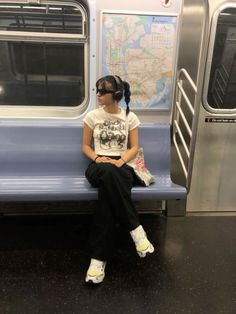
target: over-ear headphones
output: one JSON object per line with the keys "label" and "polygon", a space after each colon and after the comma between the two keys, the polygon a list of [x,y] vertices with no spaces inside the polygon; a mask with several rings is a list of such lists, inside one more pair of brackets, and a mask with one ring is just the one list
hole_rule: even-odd
{"label": "over-ear headphones", "polygon": [[120,101],[122,99],[123,95],[123,85],[122,81],[118,76],[114,75],[113,74],[114,81],[115,79],[116,86],[116,90],[113,94],[113,99],[116,100]]}

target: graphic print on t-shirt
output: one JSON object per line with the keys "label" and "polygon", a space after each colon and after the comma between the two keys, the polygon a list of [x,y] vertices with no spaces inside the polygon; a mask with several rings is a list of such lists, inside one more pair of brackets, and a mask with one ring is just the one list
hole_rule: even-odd
{"label": "graphic print on t-shirt", "polygon": [[99,124],[99,130],[100,148],[105,150],[114,149],[122,149],[124,146],[126,141],[125,128],[125,122],[121,120],[117,119],[118,120],[105,120],[103,123]]}

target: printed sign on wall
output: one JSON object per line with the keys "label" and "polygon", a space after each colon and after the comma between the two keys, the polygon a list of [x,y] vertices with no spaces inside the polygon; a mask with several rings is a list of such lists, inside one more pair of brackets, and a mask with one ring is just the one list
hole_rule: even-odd
{"label": "printed sign on wall", "polygon": [[102,75],[106,75],[111,74],[119,76],[130,83],[132,94],[132,99],[131,107],[137,109],[169,109],[171,102],[173,91],[173,79],[175,66],[177,27],[177,16],[151,15],[103,12],[102,13]]}

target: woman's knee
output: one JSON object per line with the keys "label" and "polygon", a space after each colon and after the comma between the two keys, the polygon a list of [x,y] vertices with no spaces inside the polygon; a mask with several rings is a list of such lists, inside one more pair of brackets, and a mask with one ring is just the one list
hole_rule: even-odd
{"label": "woman's knee", "polygon": [[115,176],[117,173],[118,168],[114,165],[110,163],[102,163],[98,164],[100,168],[100,171],[102,175]]}
{"label": "woman's knee", "polygon": [[113,185],[114,181],[116,185],[119,184],[126,187],[130,189],[132,188],[132,180],[130,176],[124,170],[124,169],[118,167],[112,164],[108,164],[108,162],[105,167],[104,165],[103,171],[103,175],[101,176],[101,180],[109,184]]}
{"label": "woman's knee", "polygon": [[111,175],[115,173],[116,173],[116,166],[110,163],[92,163],[88,168],[86,171],[85,176],[86,174],[87,179],[97,179],[101,178],[105,175]]}
{"label": "woman's knee", "polygon": [[116,166],[110,163],[93,163],[88,169],[86,176],[88,180],[92,185],[96,186],[100,186],[100,183],[103,182],[107,184],[111,184],[114,182],[123,184],[131,188],[132,186],[132,180],[128,173],[123,169]]}

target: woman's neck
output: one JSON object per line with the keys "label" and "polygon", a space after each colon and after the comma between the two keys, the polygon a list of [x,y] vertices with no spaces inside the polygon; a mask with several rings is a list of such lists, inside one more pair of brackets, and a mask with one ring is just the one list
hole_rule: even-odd
{"label": "woman's neck", "polygon": [[116,114],[120,113],[121,109],[118,104],[113,104],[109,106],[105,106],[103,107],[104,109],[107,113]]}

